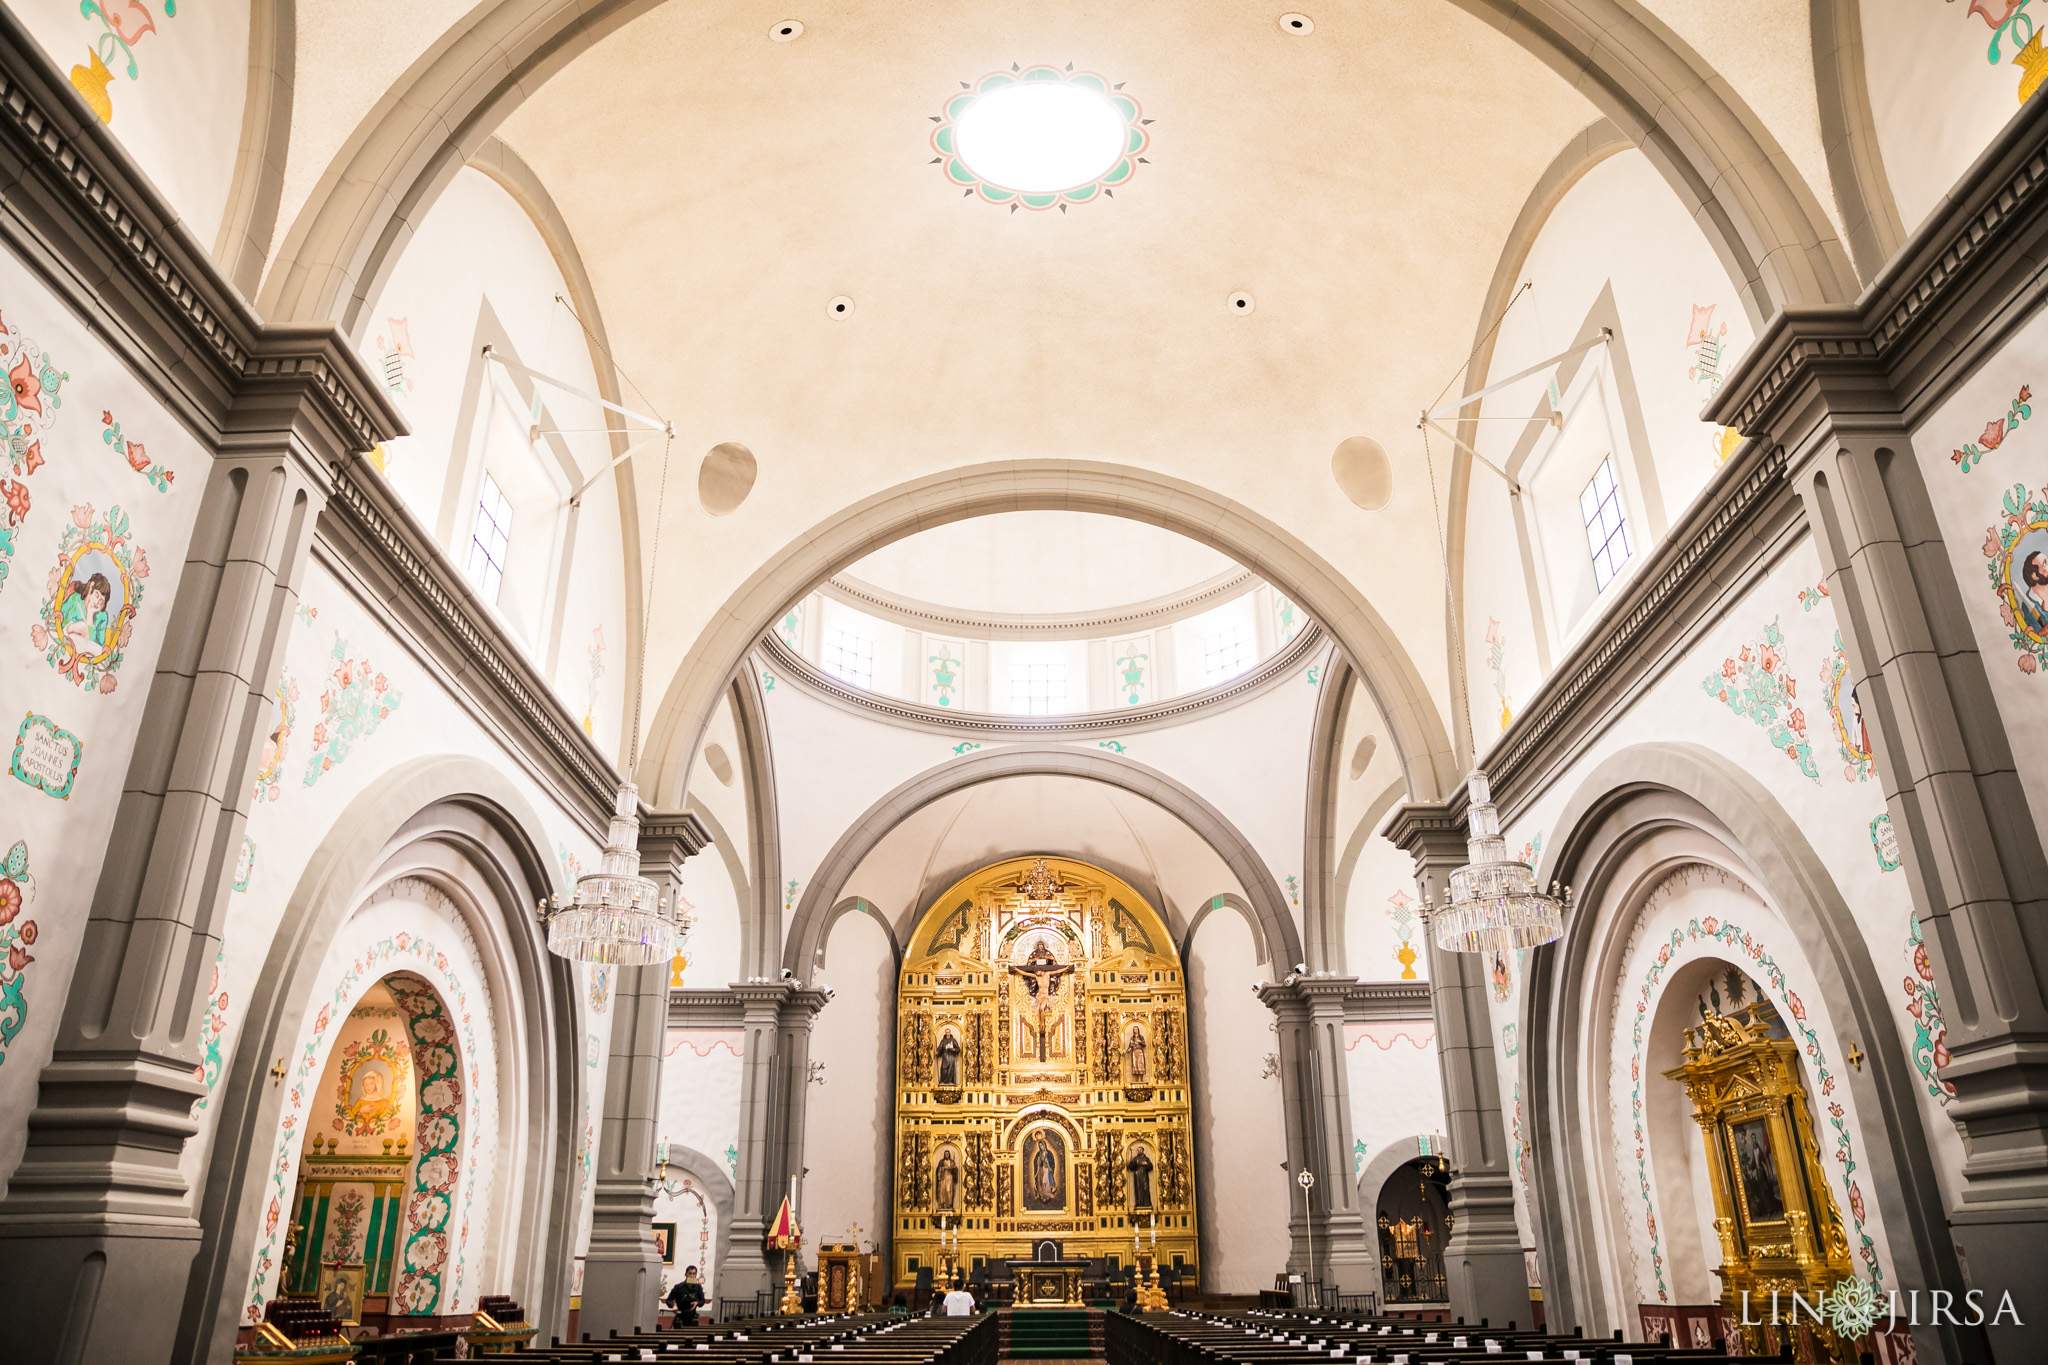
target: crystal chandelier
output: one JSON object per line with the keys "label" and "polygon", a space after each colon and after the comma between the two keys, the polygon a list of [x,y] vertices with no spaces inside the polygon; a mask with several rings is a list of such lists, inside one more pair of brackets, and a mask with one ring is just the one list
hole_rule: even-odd
{"label": "crystal chandelier", "polygon": [[655,882],[639,874],[637,788],[630,782],[621,785],[599,870],[579,877],[572,898],[565,903],[560,896],[541,899],[538,916],[547,930],[549,951],[574,960],[615,965],[645,965],[668,961],[681,949],[686,928],[681,897],[672,905],[663,899]]}
{"label": "crystal chandelier", "polygon": [[1562,934],[1562,916],[1571,891],[1543,893],[1529,864],[1509,858],[1485,772],[1476,770],[1468,777],[1468,864],[1450,873],[1449,897],[1440,905],[1426,898],[1425,913],[1438,947],[1447,951],[1478,953],[1536,946],[1556,940]]}
{"label": "crystal chandelier", "polygon": [[1046,858],[1040,857],[1011,886],[1019,894],[1022,911],[1033,916],[1053,913],[1058,907],[1058,897],[1067,892],[1068,886],[1050,866]]}

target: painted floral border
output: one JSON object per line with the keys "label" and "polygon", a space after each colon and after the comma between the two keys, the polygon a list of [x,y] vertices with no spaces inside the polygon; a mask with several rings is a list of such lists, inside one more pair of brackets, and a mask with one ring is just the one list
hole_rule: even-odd
{"label": "painted floral border", "polygon": [[[295,1151],[302,1140],[298,1129],[325,1059],[322,1044],[330,1028],[346,1016],[374,973],[378,978],[411,963],[431,964],[454,998],[464,1054],[474,1060],[478,1055],[472,1012],[462,979],[450,973],[450,956],[425,935],[402,931],[378,938],[344,968],[315,1017],[311,1035],[299,1052],[268,1176],[272,1187],[254,1260],[243,1322],[250,1324],[261,1322],[271,1273],[276,1268],[280,1227],[297,1164]],[[473,1128],[479,1120],[477,1074],[472,1061],[468,1118]],[[459,1295],[466,1254],[466,1237],[458,1243],[456,1291]],[[464,1226],[466,1230],[468,1209],[465,1198]]]}

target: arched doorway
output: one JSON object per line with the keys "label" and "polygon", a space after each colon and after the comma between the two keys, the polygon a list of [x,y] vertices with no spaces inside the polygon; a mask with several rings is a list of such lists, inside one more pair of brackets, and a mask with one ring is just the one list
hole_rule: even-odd
{"label": "arched doorway", "polygon": [[291,1202],[280,1286],[281,1297],[317,1297],[338,1321],[381,1328],[392,1318],[435,1313],[441,1304],[449,1260],[454,1192],[463,1161],[466,1098],[460,1047],[441,992],[421,976],[400,970],[374,980],[355,1001],[337,1028],[301,1132],[297,1185]]}
{"label": "arched doorway", "polygon": [[1421,1156],[1402,1164],[1384,1181],[1377,1198],[1377,1221],[1382,1277],[1382,1302],[1386,1304],[1433,1304],[1449,1302],[1443,1250],[1451,1229],[1448,1195],[1450,1168],[1440,1156]]}
{"label": "arched doorway", "polygon": [[898,990],[893,1277],[906,1290],[929,1273],[996,1271],[1013,1259],[1087,1259],[1089,1279],[1105,1279],[1143,1258],[1190,1275],[1199,1270],[1184,972],[1161,916],[1125,882],[1099,868],[1067,859],[1015,858],[971,873],[930,903],[907,944]]}

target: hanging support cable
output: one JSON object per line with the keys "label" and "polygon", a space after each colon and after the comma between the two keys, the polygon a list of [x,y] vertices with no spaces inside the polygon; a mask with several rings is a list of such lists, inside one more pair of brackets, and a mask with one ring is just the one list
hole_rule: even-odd
{"label": "hanging support cable", "polygon": [[533,369],[496,353],[493,346],[486,345],[482,352],[485,359],[533,383],[545,385],[631,419],[657,431],[672,433],[672,425],[664,419],[648,416],[635,410],[613,402],[587,390]]}
{"label": "hanging support cable", "polygon": [[1601,327],[1597,336],[1526,368],[1493,384],[1422,415],[1425,420],[1452,415],[1468,405],[1596,346],[1604,345],[1612,339],[1611,328]]}

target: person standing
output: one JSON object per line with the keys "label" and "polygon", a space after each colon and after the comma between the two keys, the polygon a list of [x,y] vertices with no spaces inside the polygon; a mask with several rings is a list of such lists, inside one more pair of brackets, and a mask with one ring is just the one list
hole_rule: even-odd
{"label": "person standing", "polygon": [[705,1290],[700,1280],[697,1266],[691,1265],[686,1268],[684,1278],[672,1287],[666,1300],[674,1312],[671,1327],[698,1326],[698,1309],[706,1300]]}

